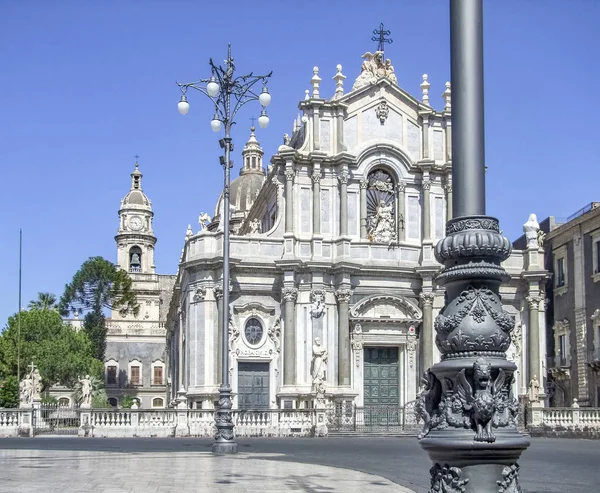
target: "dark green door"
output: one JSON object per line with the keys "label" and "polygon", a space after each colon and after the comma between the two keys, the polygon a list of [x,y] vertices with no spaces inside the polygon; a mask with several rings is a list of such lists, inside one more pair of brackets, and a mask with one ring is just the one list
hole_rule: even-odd
{"label": "dark green door", "polygon": [[238,408],[245,410],[268,409],[269,405],[269,363],[256,363],[240,362],[238,365]]}
{"label": "dark green door", "polygon": [[366,347],[364,350],[364,406],[399,406],[399,370],[398,347]]}

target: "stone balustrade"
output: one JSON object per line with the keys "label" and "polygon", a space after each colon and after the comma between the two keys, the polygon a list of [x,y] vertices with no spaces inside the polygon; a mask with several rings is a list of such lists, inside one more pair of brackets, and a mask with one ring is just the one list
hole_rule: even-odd
{"label": "stone balustrade", "polygon": [[596,430],[600,431],[600,408],[591,408],[579,407],[575,399],[573,407],[549,408],[534,408],[530,410],[531,416],[529,422],[530,426],[536,428],[548,428],[554,430],[562,430],[560,429],[572,430],[579,429],[589,431]]}
{"label": "stone balustrade", "polygon": [[11,436],[16,436],[18,433],[19,425],[21,422],[21,410],[0,409],[0,436],[4,437]]}

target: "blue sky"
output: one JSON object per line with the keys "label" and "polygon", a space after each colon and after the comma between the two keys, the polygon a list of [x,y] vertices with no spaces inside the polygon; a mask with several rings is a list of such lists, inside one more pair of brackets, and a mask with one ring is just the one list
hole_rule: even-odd
{"label": "blue sky", "polygon": [[[179,93],[175,80],[192,80],[209,75],[208,58],[223,60],[229,41],[240,73],[273,71],[269,128],[256,133],[268,157],[274,153],[291,126],[315,65],[320,66],[323,96],[333,95],[335,64],[342,63],[348,87],[359,73],[362,53],[375,50],[371,31],[383,21],[394,41],[385,51],[393,61],[401,87],[418,96],[422,73],[429,73],[431,104],[441,109],[445,81],[449,79],[448,1],[442,0],[255,2],[230,1],[223,3],[178,0],[32,1],[3,0],[0,4],[0,222],[0,326],[18,307],[18,230],[23,227],[23,305],[43,290],[59,294],[85,259],[96,254],[115,261],[119,201],[128,190],[136,153],[140,155],[145,190],[154,204],[157,272],[175,274],[187,224],[196,229],[200,211],[212,213],[222,182],[217,136],[210,130],[211,108],[200,94],[190,95],[191,112],[183,118],[176,111]],[[487,192],[488,213],[499,217],[506,236],[518,238],[528,214],[567,216],[591,201],[600,199],[598,159],[600,148],[596,119],[599,112],[600,1],[592,0],[484,0]],[[247,137],[251,116],[259,116],[258,104],[241,110],[233,136],[240,151]]]}

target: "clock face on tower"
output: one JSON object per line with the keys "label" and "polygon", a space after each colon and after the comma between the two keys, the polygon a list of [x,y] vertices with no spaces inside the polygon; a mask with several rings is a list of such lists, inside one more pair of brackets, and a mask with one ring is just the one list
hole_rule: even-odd
{"label": "clock face on tower", "polygon": [[132,230],[137,231],[141,229],[142,229],[143,224],[142,219],[140,216],[131,216],[129,220],[129,226]]}

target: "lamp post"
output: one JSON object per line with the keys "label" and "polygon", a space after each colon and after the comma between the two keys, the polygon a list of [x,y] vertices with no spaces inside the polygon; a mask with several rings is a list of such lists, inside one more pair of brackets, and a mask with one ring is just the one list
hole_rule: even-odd
{"label": "lamp post", "polygon": [[436,344],[441,354],[441,361],[426,371],[421,392],[418,397],[417,410],[426,423],[419,441],[433,462],[431,470],[431,491],[454,493],[476,493],[520,492],[517,460],[530,442],[517,428],[518,403],[513,395],[515,364],[505,359],[515,322],[514,317],[503,309],[499,293],[500,285],[510,278],[500,264],[511,254],[511,243],[500,232],[498,220],[485,215],[485,185],[482,0],[450,0],[451,68],[452,92],[452,169],[454,190],[453,207],[455,217],[447,222],[445,238],[436,244],[435,255],[444,268],[436,280],[446,288],[446,304],[435,322]]}
{"label": "lamp post", "polygon": [[[191,88],[201,92],[209,98],[214,106],[214,116],[210,124],[213,131],[218,133],[224,125],[225,135],[219,142],[225,154],[219,158],[224,169],[223,212],[220,219],[223,223],[223,295],[222,338],[222,380],[215,417],[216,428],[215,441],[212,448],[213,453],[220,455],[237,453],[237,444],[234,438],[234,426],[232,416],[232,407],[231,388],[229,382],[228,340],[229,316],[229,282],[230,278],[229,265],[230,237],[229,225],[230,203],[230,171],[231,165],[230,154],[233,149],[231,130],[236,115],[239,109],[248,102],[258,100],[262,108],[258,123],[261,128],[266,128],[269,122],[265,108],[271,103],[271,97],[265,85],[272,73],[257,76],[252,74],[235,76],[234,59],[231,55],[231,45],[228,45],[228,53],[224,68],[216,65],[210,58],[211,78],[188,83],[177,83],[182,92],[181,100],[178,104],[178,111],[184,116],[190,108],[187,99],[187,90]],[[258,92],[255,87],[262,82],[262,89]]]}

